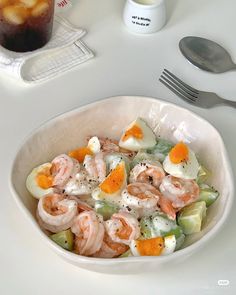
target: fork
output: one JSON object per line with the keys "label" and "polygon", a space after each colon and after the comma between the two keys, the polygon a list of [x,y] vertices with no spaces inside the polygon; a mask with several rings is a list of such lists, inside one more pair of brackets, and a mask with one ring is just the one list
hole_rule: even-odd
{"label": "fork", "polygon": [[162,83],[173,92],[178,96],[189,103],[190,103],[199,107],[206,108],[210,108],[215,106],[224,104],[229,105],[235,108],[236,108],[236,101],[230,101],[222,98],[215,93],[211,92],[207,92],[198,90],[190,86],[181,80],[169,71],[165,68],[158,80]]}

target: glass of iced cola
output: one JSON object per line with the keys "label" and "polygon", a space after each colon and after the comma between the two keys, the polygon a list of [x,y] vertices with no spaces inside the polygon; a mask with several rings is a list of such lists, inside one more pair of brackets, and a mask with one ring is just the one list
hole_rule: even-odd
{"label": "glass of iced cola", "polygon": [[53,23],[54,5],[54,0],[0,0],[0,44],[7,49],[18,52],[22,52],[31,51],[39,48],[45,45],[49,40],[51,36]]}

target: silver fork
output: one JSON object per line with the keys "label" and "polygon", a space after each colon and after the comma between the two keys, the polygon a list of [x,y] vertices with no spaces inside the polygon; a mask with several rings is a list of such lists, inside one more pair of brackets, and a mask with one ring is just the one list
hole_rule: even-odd
{"label": "silver fork", "polygon": [[211,92],[207,92],[198,90],[188,85],[181,80],[165,68],[158,80],[162,83],[178,96],[189,103],[204,108],[210,108],[215,106],[224,104],[229,105],[235,108],[236,108],[236,101],[230,101],[222,98],[215,93]]}

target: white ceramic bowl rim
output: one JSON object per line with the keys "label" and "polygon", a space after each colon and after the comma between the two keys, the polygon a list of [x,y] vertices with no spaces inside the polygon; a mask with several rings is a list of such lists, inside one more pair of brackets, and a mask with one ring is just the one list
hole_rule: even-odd
{"label": "white ceramic bowl rim", "polygon": [[82,256],[65,250],[52,241],[43,233],[35,219],[34,220],[20,199],[13,185],[13,170],[14,164],[17,158],[17,155],[31,136],[43,126],[50,126],[53,122],[59,118],[65,118],[71,114],[81,112],[103,102],[108,102],[111,100],[119,100],[126,96],[115,96],[112,97],[96,101],[58,115],[48,120],[35,129],[26,137],[18,148],[15,157],[12,162],[10,171],[9,184],[10,190],[16,202],[25,215],[30,219],[34,226],[41,235],[44,240],[64,256],[68,260],[74,263],[77,261],[81,263],[104,265],[120,264],[130,262],[141,262],[145,260],[145,262],[154,261],[165,261],[174,260],[181,256],[192,252],[198,248],[199,250],[204,245],[206,241],[212,239],[223,225],[225,222],[229,214],[232,207],[234,191],[234,187],[233,174],[223,141],[217,129],[204,119],[193,112],[180,107],[175,104],[163,101],[162,100],[150,97],[134,96],[129,96],[130,99],[143,98],[152,102],[158,101],[167,106],[173,106],[180,111],[183,109],[194,117],[208,124],[219,134],[221,149],[223,152],[223,157],[225,166],[229,172],[231,197],[227,201],[223,213],[221,217],[210,231],[205,234],[201,239],[183,249],[178,250],[170,255],[156,257],[152,256],[117,258],[97,258]]}

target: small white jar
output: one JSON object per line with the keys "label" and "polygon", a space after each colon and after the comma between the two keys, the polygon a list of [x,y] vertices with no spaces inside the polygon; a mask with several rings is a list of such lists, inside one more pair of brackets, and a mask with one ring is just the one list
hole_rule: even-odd
{"label": "small white jar", "polygon": [[164,26],[166,22],[166,9],[165,0],[127,0],[124,9],[123,16],[124,22],[128,28],[132,31],[136,33],[145,34],[153,33],[160,30]]}

